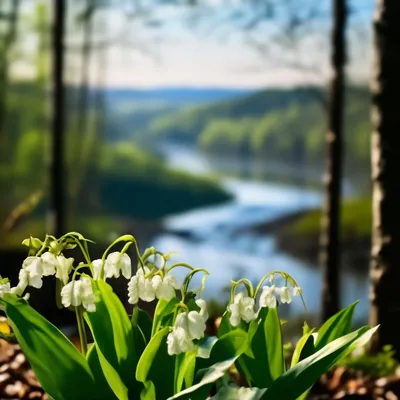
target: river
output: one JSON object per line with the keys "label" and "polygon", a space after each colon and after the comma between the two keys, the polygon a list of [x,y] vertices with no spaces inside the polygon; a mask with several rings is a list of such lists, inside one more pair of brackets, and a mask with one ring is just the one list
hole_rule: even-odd
{"label": "river", "polygon": [[[225,204],[196,210],[169,217],[164,222],[168,232],[154,238],[153,242],[156,248],[164,252],[177,251],[173,256],[173,261],[185,261],[197,268],[206,268],[210,273],[204,293],[205,297],[224,302],[228,297],[227,287],[230,280],[245,277],[255,282],[268,272],[274,269],[286,271],[294,277],[303,290],[307,313],[314,314],[320,312],[321,282],[321,274],[317,266],[307,264],[291,257],[276,248],[273,236],[249,233],[242,229],[257,223],[270,221],[289,213],[319,206],[322,200],[322,193],[317,190],[263,181],[252,181],[224,176],[220,178],[221,183],[233,196],[233,200]],[[165,146],[162,151],[169,165],[195,173],[201,174],[218,172],[211,165],[206,158],[187,148],[178,146]],[[368,309],[368,290],[367,279],[345,271],[341,276],[342,307],[358,299],[361,300],[355,316],[365,320]],[[286,314],[301,316],[306,313],[300,299],[296,299],[286,311]],[[195,282],[195,286],[200,284],[200,276]],[[178,278],[182,276],[183,271],[177,272]]]}

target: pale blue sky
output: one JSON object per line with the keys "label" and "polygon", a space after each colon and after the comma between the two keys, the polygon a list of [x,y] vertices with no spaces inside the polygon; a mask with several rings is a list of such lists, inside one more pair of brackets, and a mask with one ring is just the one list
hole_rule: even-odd
{"label": "pale blue sky", "polygon": [[[280,29],[280,18],[266,22],[251,37],[261,44],[269,43],[268,55],[262,55],[248,44],[249,36],[232,26],[232,10],[220,5],[228,0],[213,0],[214,6],[195,12],[169,7],[159,8],[149,16],[136,16],[128,19],[128,10],[103,10],[96,13],[95,20],[96,40],[103,41],[112,38],[116,43],[105,50],[107,55],[107,71],[106,85],[114,87],[195,86],[223,86],[246,87],[287,86],[308,83],[325,84],[329,75],[329,36],[330,22],[327,17],[322,17],[306,27],[308,34],[293,46],[277,45],[272,35]],[[357,81],[367,81],[371,65],[370,22],[372,15],[372,0],[352,0],[352,7],[358,12],[350,19],[349,48],[350,61],[348,70],[350,78]],[[71,83],[79,82],[80,59],[75,53],[70,52],[66,79]],[[79,44],[81,32],[74,18],[76,10],[70,9],[70,23],[68,33],[68,44]],[[94,53],[90,67],[93,79],[92,84],[96,86],[96,78],[99,68],[99,53]],[[26,75],[33,72],[26,61],[18,63],[14,69],[14,73]],[[36,0],[25,1],[25,12],[29,14]],[[25,46],[34,52],[34,39],[27,37]],[[156,28],[148,28],[144,21],[148,20],[155,25],[159,20],[163,23]],[[322,3],[328,13],[329,0],[314,0]],[[197,23],[193,24],[189,18],[194,15],[198,16]],[[291,66],[297,62],[302,68]]]}

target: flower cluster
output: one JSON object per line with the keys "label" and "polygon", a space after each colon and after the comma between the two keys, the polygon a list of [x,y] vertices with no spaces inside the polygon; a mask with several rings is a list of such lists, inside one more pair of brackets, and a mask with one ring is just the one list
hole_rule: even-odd
{"label": "flower cluster", "polygon": [[[140,261],[136,275],[132,276],[132,262],[126,251],[130,244],[134,243],[134,238],[128,234],[118,239],[109,247],[101,259],[91,260],[86,247],[81,245],[81,241],[86,241],[80,234],[72,233],[64,236],[58,240],[51,236],[47,236],[44,242],[34,238],[24,240],[23,244],[30,247],[29,256],[24,260],[20,271],[18,284],[13,288],[7,280],[0,280],[0,299],[6,292],[21,296],[28,287],[39,289],[43,286],[43,277],[53,276],[61,282],[61,302],[66,307],[77,307],[82,306],[87,312],[95,312],[97,299],[95,286],[92,281],[123,277],[129,280],[128,287],[129,303],[137,304],[140,299],[148,302],[163,298],[168,300],[175,297],[177,289],[181,288],[175,277],[164,270],[165,262],[168,257],[163,255],[152,248],[145,250],[143,259],[139,253],[138,256]],[[63,250],[75,247],[78,243],[87,262],[74,267],[74,258],[67,258],[62,254]],[[116,251],[107,253],[112,246],[121,241],[127,242],[124,248],[121,252]],[[147,259],[152,255],[162,259],[162,266],[158,267]],[[90,270],[91,276],[79,271],[83,266]]]}
{"label": "flower cluster", "polygon": [[173,275],[168,275],[160,276],[160,270],[156,270],[154,275],[147,266],[137,268],[138,272],[130,280],[128,286],[128,302],[134,305],[138,303],[139,299],[148,302],[158,299],[165,298],[163,299],[169,300],[176,296],[176,290],[182,286],[178,283]]}
{"label": "flower cluster", "polygon": [[197,299],[196,304],[200,310],[198,311],[185,311],[178,314],[173,327],[167,338],[168,354],[171,355],[179,354],[193,349],[194,345],[193,340],[203,338],[206,326],[206,322],[208,318],[208,314],[206,302],[202,299]]}
{"label": "flower cluster", "polygon": [[[228,310],[230,313],[230,322],[233,327],[238,327],[242,320],[248,323],[256,319],[261,309],[266,307],[271,308],[275,308],[278,302],[277,297],[279,295],[281,303],[291,303],[293,296],[301,295],[302,292],[300,287],[292,280],[294,284],[292,290],[288,286],[276,287],[273,283],[271,286],[267,285],[263,286],[259,299],[259,306],[256,312],[256,298],[258,289],[254,295],[251,287],[247,296],[242,292],[237,293],[233,298],[233,301],[228,306]],[[238,283],[233,286],[233,291],[235,290]],[[258,284],[260,286],[264,279]]]}

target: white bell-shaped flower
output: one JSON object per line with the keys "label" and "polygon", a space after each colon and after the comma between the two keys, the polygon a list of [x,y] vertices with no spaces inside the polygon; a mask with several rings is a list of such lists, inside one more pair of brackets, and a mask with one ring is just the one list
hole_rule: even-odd
{"label": "white bell-shaped flower", "polygon": [[259,302],[260,308],[266,307],[271,308],[276,308],[277,303],[276,296],[276,289],[274,285],[270,286],[265,286],[262,288],[262,292],[260,296]]}
{"label": "white bell-shaped flower", "polygon": [[200,310],[199,312],[201,317],[203,318],[204,322],[208,322],[207,321],[209,317],[206,301],[203,299],[197,299],[196,302],[197,306],[201,309]]}
{"label": "white bell-shaped flower", "polygon": [[63,282],[64,285],[68,283],[69,275],[72,270],[74,259],[65,257],[61,254],[56,256],[48,251],[41,256],[43,275],[44,276],[54,275],[55,273],[56,278]]}
{"label": "white bell-shaped flower", "polygon": [[95,259],[97,260],[93,260],[92,263],[94,272],[93,279],[98,280],[100,275],[101,269],[103,263],[102,259]]}
{"label": "white bell-shaped flower", "polygon": [[292,294],[289,288],[290,287],[285,286],[284,287],[278,288],[277,291],[280,295],[281,301],[283,303],[291,303],[292,299]]}
{"label": "white bell-shaped flower", "polygon": [[168,334],[167,339],[167,350],[169,355],[175,355],[189,351],[193,349],[194,345],[192,341],[188,336],[184,328],[180,327],[174,327],[172,331]]}
{"label": "white bell-shaped flower", "polygon": [[154,288],[156,297],[159,299],[162,298],[169,300],[174,297],[175,297],[176,293],[175,291],[180,288],[181,285],[178,283],[173,275],[167,275],[163,278],[159,275],[155,275],[152,279],[152,284]]}
{"label": "white bell-shaped flower", "polygon": [[89,312],[94,312],[96,309],[96,302],[97,298],[93,291],[91,279],[83,276],[80,280],[76,281],[72,281],[63,287],[61,291],[61,300],[63,305],[67,308],[71,306],[77,307],[81,305]]}
{"label": "white bell-shaped flower", "polygon": [[49,252],[46,252],[42,254],[41,259],[41,263],[43,272],[43,276],[50,276],[55,274],[56,272],[57,263],[57,259],[55,255]]}
{"label": "white bell-shaped flower", "polygon": [[294,287],[293,288],[293,296],[300,296],[302,293],[302,289],[300,287],[296,286]]}
{"label": "white bell-shaped flower", "polygon": [[256,388],[240,387],[240,388],[232,386],[223,386],[213,397],[208,400],[257,400],[261,398],[264,393],[264,390],[260,390]]}
{"label": "white bell-shaped flower", "polygon": [[40,257],[31,256],[33,257],[27,257],[24,261],[21,269],[19,275],[19,281],[23,284],[20,286],[31,286],[35,288],[41,288],[43,283],[42,278],[43,274],[42,261]]}
{"label": "white bell-shaped flower", "polygon": [[131,278],[132,274],[132,267],[131,260],[128,254],[122,254],[119,252],[113,252],[107,256],[104,269],[106,278],[110,278],[113,277],[118,278],[121,273],[127,279]]}
{"label": "white bell-shaped flower", "polygon": [[204,332],[206,327],[204,318],[200,314],[199,312],[195,311],[188,312],[184,312],[179,314],[176,319],[175,324],[176,327],[180,327],[184,329],[187,335],[191,339],[199,339],[204,336]]}
{"label": "white bell-shaped flower", "polygon": [[248,323],[256,318],[256,313],[254,309],[255,303],[254,298],[246,296],[241,292],[236,295],[234,299],[234,303],[229,305],[228,308],[231,313],[230,319],[230,323],[234,326],[239,326],[241,319]]}
{"label": "white bell-shaped flower", "polygon": [[130,280],[128,286],[128,302],[131,304],[137,304],[140,298],[144,301],[149,302],[153,301],[155,298],[155,290],[153,286],[151,278],[144,278],[150,271],[148,267],[139,268],[137,272]]}
{"label": "white bell-shaped flower", "polygon": [[5,294],[10,292],[11,291],[11,287],[9,282],[4,282],[6,283],[0,283],[0,297],[1,299],[4,295]]}

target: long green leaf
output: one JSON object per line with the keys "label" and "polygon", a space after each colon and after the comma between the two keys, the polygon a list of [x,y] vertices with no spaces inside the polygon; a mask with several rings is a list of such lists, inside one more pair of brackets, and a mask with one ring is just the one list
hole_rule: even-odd
{"label": "long green leaf", "polygon": [[86,360],[61,331],[43,317],[24,300],[12,294],[5,294],[1,302],[5,305],[5,311],[16,338],[43,388],[51,397],[57,400],[66,400],[82,398],[101,398],[95,385],[95,380]]}
{"label": "long green leaf", "polygon": [[318,351],[326,345],[336,339],[351,332],[352,326],[352,321],[355,308],[359,301],[357,301],[337,313],[327,320],[321,327],[318,331],[318,335],[315,344],[315,350]]}
{"label": "long green leaf", "polygon": [[130,396],[138,393],[138,386],[135,379],[135,370],[138,360],[138,355],[134,345],[135,339],[131,322],[125,309],[121,302],[112,289],[110,285],[103,281],[96,281],[97,285],[99,300],[96,304],[96,312],[86,313],[85,316],[95,341],[99,358],[101,364],[106,378],[112,388],[119,388],[118,391],[122,390],[120,383],[116,377],[117,374],[120,379],[128,390]]}
{"label": "long green leaf", "polygon": [[140,398],[143,400],[152,400],[165,398],[174,394],[174,386],[175,356],[170,356],[167,351],[167,346],[166,339],[169,332],[169,328],[165,327],[153,336],[140,358],[137,366],[136,375],[136,379],[144,384],[144,389],[142,390]]}
{"label": "long green leaf", "polygon": [[215,364],[214,364],[208,368],[199,371],[199,375],[201,375],[200,381],[196,384],[168,398],[167,400],[171,400],[179,398],[190,398],[191,400],[204,399],[208,392],[211,385],[219,379],[223,377],[228,369],[233,365],[237,357],[233,357],[229,359]]}
{"label": "long green leaf", "polygon": [[[313,337],[312,335],[314,331],[314,329],[310,329],[301,337],[297,343],[294,351],[293,354],[291,362],[291,368],[298,363],[302,359],[301,357],[303,353],[303,350],[309,346],[310,341],[314,349],[313,341]],[[314,352],[313,350],[312,353]]]}
{"label": "long green leaf", "polygon": [[96,348],[96,347],[93,343],[89,349],[86,358],[93,374],[95,379],[95,383],[98,390],[102,395],[101,399],[108,400],[117,399],[110,387],[104,375]]}
{"label": "long green leaf", "polygon": [[251,377],[252,383],[255,387],[264,388],[271,386],[272,382],[282,375],[285,371],[281,325],[277,309],[275,308],[263,308],[260,314],[260,319],[254,322],[259,324],[254,332],[250,329],[252,357],[247,354],[242,355],[237,363],[238,369],[246,369],[246,375]]}
{"label": "long green leaf", "polygon": [[158,302],[155,310],[153,319],[152,336],[154,336],[158,331],[164,327],[163,324],[165,318],[173,314],[176,305],[180,300],[175,297],[169,300],[161,298]]}
{"label": "long green leaf", "polygon": [[373,328],[363,327],[356,331],[335,340],[311,356],[299,362],[280,377],[269,387],[265,395],[262,399],[269,400],[295,400],[311,387],[320,377],[339,361],[342,357],[346,355],[356,346],[364,345],[371,337],[377,329],[377,327]]}

